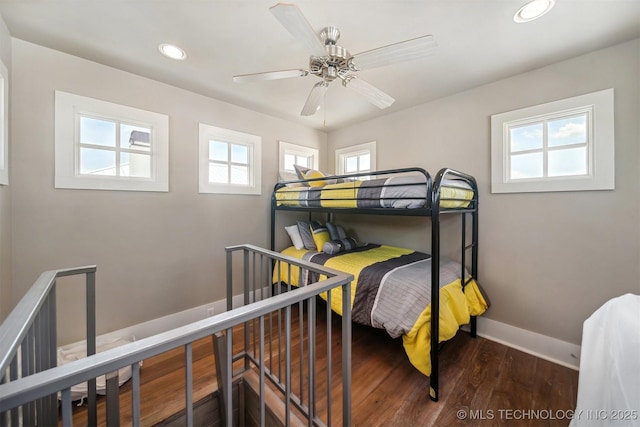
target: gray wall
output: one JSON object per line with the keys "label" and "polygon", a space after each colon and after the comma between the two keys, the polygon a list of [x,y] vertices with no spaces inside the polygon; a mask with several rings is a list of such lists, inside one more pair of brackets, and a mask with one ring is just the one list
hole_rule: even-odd
{"label": "gray wall", "polygon": [[[11,270],[11,243],[12,239],[11,224],[11,205],[12,201],[11,196],[12,187],[0,185],[0,323],[8,315],[12,307]],[[9,71],[9,75],[11,75],[11,37],[1,16],[0,17],[0,58]],[[9,105],[9,121],[11,119],[10,104]],[[9,131],[11,136],[11,125]],[[11,168],[9,168],[10,173],[11,175]]]}
{"label": "gray wall", "polygon": [[[12,156],[13,218],[13,303],[22,297],[41,272],[52,269],[97,263],[98,330],[104,333],[225,298],[225,246],[244,242],[267,247],[270,192],[277,178],[278,140],[308,145],[326,152],[326,134],[114,69],[13,38],[13,152]],[[167,114],[170,118],[170,193],[54,189],[54,89]],[[263,136],[263,191],[262,196],[198,195],[198,122]],[[71,281],[60,287],[61,344],[81,338],[78,319],[82,317],[83,290],[78,282]]]}
{"label": "gray wall", "polygon": [[[377,169],[412,166],[421,166],[434,173],[441,167],[459,168],[476,176],[480,188],[480,253],[479,280],[486,289],[494,305],[485,316],[494,320],[573,343],[580,344],[583,321],[606,300],[629,292],[640,293],[640,120],[640,40],[635,40],[438,100],[418,107],[330,133],[329,152],[345,146],[377,140]],[[490,115],[595,91],[615,87],[616,191],[512,194],[490,194]],[[416,231],[417,220],[388,222],[385,218],[369,218],[358,223],[359,238],[429,249],[429,233]],[[457,242],[446,242],[445,251],[451,252]]]}
{"label": "gray wall", "polygon": [[[98,332],[106,332],[224,298],[224,245],[248,242],[267,247],[269,192],[277,174],[278,139],[321,149],[321,164],[333,168],[333,149],[375,140],[378,144],[378,169],[419,165],[433,172],[447,165],[476,175],[481,189],[480,235],[481,243],[480,280],[493,301],[488,318],[567,341],[579,344],[583,320],[607,299],[628,292],[640,293],[640,190],[639,153],[640,131],[640,40],[609,48],[341,130],[326,134],[18,40],[13,39],[12,66],[11,187],[0,187],[0,269],[2,308],[10,294],[14,305],[43,270],[94,263],[98,265]],[[490,115],[611,87],[615,88],[616,190],[600,192],[506,194],[490,195]],[[168,114],[170,118],[170,193],[158,193],[57,190],[53,189],[53,90],[61,90]],[[199,121],[263,136],[263,196],[198,195],[197,190],[197,134]],[[429,234],[423,219],[359,218],[357,225],[347,217],[339,218],[362,239],[428,250]],[[71,281],[60,290],[63,343],[80,338],[75,319],[82,316],[80,284]],[[445,252],[453,255],[458,244],[457,238],[445,241]],[[453,235],[457,223],[447,219],[443,233]],[[296,219],[285,214],[278,220],[278,228]],[[5,46],[6,31],[0,28],[3,55],[8,55]],[[283,247],[287,238],[280,232],[277,248]],[[13,275],[13,286],[6,286]]]}

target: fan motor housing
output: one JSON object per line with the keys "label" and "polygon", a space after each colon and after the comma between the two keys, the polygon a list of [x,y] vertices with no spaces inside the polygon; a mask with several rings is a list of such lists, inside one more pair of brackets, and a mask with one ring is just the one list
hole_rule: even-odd
{"label": "fan motor housing", "polygon": [[334,44],[327,44],[325,47],[327,51],[327,56],[321,57],[314,56],[310,57],[309,67],[310,73],[322,77],[326,80],[331,81],[338,77],[338,74],[343,74],[349,71],[349,61],[351,56],[347,49]]}

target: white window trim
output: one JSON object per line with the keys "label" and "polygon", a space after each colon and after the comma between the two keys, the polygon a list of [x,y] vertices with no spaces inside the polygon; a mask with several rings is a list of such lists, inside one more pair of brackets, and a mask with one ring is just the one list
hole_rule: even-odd
{"label": "white window trim", "polygon": [[8,174],[9,162],[8,135],[8,129],[9,125],[8,118],[8,81],[9,77],[7,68],[0,59],[0,185],[9,185],[9,172]]}
{"label": "white window trim", "polygon": [[[306,157],[312,157],[312,165],[309,167],[318,171],[319,165],[319,150],[314,148],[282,141],[279,141],[279,170],[284,171],[284,160],[285,154],[289,154],[300,155]],[[286,170],[287,172],[291,172],[296,173],[292,170]]]}
{"label": "white window trim", "polygon": [[[167,192],[169,188],[168,116],[166,115],[59,91],[55,91],[55,188],[78,189]],[[152,145],[151,156],[151,178],[79,174],[79,147],[80,115],[108,118],[150,128]]]}
{"label": "white window trim", "polygon": [[[614,89],[600,91],[495,115],[491,115],[491,145],[492,193],[535,192],[605,190],[615,189],[615,165],[614,110]],[[543,119],[551,115],[559,115],[581,108],[591,108],[593,112],[591,127],[592,137],[590,147],[590,160],[587,176],[567,176],[520,180],[508,180],[509,150],[508,125],[523,120],[537,118]]]}
{"label": "white window trim", "polygon": [[[251,195],[261,195],[261,164],[262,156],[261,152],[262,138],[258,136],[201,123],[199,125],[199,192],[205,194],[228,194]],[[250,185],[227,184],[213,183],[209,183],[209,141],[212,139],[232,143],[246,145],[250,146],[249,155],[250,175],[249,179]]]}
{"label": "white window trim", "polygon": [[344,166],[346,157],[367,153],[370,153],[370,171],[376,171],[377,166],[376,163],[376,140],[371,142],[365,143],[347,147],[335,150],[335,170],[337,175],[342,175],[346,174]]}

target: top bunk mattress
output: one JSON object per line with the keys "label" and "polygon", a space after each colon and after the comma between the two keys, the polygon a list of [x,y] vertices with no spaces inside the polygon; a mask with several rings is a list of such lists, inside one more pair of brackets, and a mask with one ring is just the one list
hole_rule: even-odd
{"label": "top bunk mattress", "polygon": [[[337,182],[331,179],[319,181],[312,181],[316,186],[285,186],[276,190],[275,199],[277,206],[339,208],[378,208],[411,209],[425,208],[429,207],[431,200],[431,194],[427,194],[429,186],[424,176],[416,175],[405,175],[365,180],[350,180],[346,182]],[[453,209],[460,208],[467,208],[474,198],[474,192],[471,186],[465,181],[456,179],[443,179],[440,188],[440,207]]]}

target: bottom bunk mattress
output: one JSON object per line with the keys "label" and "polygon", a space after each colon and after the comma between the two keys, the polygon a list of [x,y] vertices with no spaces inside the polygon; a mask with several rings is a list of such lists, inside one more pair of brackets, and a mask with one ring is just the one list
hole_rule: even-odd
{"label": "bottom bunk mattress", "polygon": [[[431,373],[430,353],[431,287],[431,256],[425,253],[386,245],[367,244],[348,251],[332,255],[322,252],[290,247],[284,250],[282,254],[322,265],[352,274],[354,279],[351,285],[351,300],[352,320],[358,323],[384,329],[393,337],[402,337],[405,350],[413,366],[427,376]],[[458,262],[441,258],[440,269],[440,304],[439,343],[453,338],[460,326],[469,323],[471,316],[481,315],[488,307],[487,300],[476,282],[471,279],[463,289],[461,276],[462,268]],[[280,268],[274,271],[273,281],[296,286],[308,285],[322,278],[315,277],[307,270],[289,267],[287,263],[281,261]],[[331,291],[331,309],[342,315],[342,291],[338,288]],[[326,300],[326,295],[321,295]]]}

